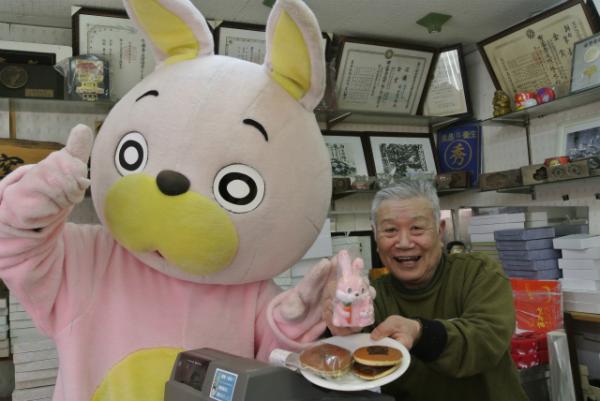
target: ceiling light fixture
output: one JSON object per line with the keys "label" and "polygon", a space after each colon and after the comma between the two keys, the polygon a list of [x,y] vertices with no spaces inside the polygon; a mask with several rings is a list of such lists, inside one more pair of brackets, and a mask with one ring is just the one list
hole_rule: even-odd
{"label": "ceiling light fixture", "polygon": [[428,31],[428,33],[441,32],[442,25],[450,19],[451,15],[444,14],[432,12],[417,21],[416,20],[417,24],[424,26]]}

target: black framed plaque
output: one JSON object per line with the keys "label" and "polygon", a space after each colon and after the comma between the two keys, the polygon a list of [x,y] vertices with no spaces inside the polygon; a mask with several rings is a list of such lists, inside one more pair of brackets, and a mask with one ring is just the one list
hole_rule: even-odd
{"label": "black framed plaque", "polygon": [[336,96],[338,109],[346,111],[394,113],[417,115],[421,110],[430,77],[432,71],[433,61],[437,51],[433,48],[395,43],[376,42],[359,39],[342,37],[337,65]]}

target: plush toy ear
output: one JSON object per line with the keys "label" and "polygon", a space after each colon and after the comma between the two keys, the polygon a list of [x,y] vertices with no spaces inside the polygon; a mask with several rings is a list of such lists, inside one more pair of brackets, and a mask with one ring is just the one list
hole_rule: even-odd
{"label": "plush toy ear", "polygon": [[157,62],[174,63],[195,58],[213,53],[214,45],[212,35],[202,14],[188,0],[124,0],[124,4],[129,16],[151,42]]}
{"label": "plush toy ear", "polygon": [[309,8],[300,0],[278,0],[271,11],[266,28],[266,48],[265,65],[274,80],[307,109],[311,111],[315,108],[321,99],[325,88],[325,63],[320,30],[317,20]]}

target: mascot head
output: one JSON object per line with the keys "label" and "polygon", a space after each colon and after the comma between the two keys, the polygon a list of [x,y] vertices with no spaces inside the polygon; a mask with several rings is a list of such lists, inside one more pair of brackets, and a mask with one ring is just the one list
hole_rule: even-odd
{"label": "mascot head", "polygon": [[95,143],[91,160],[92,196],[99,218],[121,244],[148,265],[168,275],[193,282],[223,284],[244,283],[273,277],[291,266],[303,255],[319,233],[327,212],[331,191],[329,159],[313,110],[320,100],[325,89],[325,64],[320,30],[314,16],[301,0],[279,0],[270,12],[266,32],[266,56],[263,66],[214,54],[212,37],[204,18],[190,2],[183,0],[126,0],[128,14],[152,44],[158,65],[155,71],[138,84],[113,108],[103,124]]}

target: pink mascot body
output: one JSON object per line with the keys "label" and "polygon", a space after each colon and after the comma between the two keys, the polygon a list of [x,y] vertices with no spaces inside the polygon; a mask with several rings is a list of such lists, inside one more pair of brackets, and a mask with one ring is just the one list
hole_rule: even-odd
{"label": "pink mascot body", "polygon": [[[185,0],[126,0],[127,12],[152,45],[159,67],[135,87],[111,110],[94,142],[88,127],[74,127],[65,148],[35,165],[21,167],[0,182],[0,275],[34,320],[37,327],[56,342],[60,364],[54,401],[119,400],[160,401],[175,357],[182,350],[210,347],[250,358],[266,359],[274,347],[297,349],[316,338],[324,330],[319,301],[330,263],[319,262],[297,287],[282,293],[271,279],[297,262],[318,235],[328,209],[331,180],[327,151],[313,113],[326,84],[321,32],[313,15],[301,0],[280,0],[271,11],[266,29],[267,51],[263,66],[213,54],[213,40],[202,14]],[[86,164],[91,152],[91,195],[102,226],[65,223],[73,206],[82,200],[89,183]]]}

